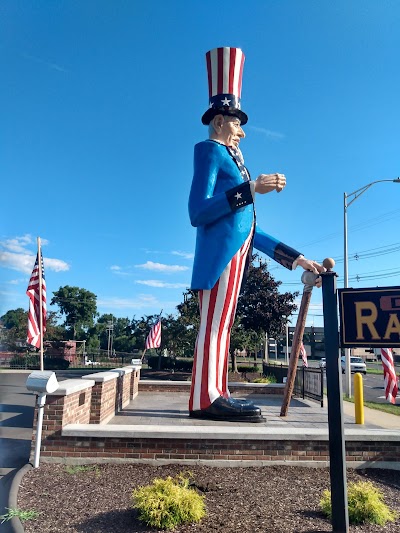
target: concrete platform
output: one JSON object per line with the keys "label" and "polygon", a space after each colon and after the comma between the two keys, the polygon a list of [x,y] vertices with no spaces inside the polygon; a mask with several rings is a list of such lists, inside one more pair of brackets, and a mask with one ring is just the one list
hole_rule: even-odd
{"label": "concrete platform", "polygon": [[[157,426],[193,427],[200,426],[233,428],[237,427],[253,429],[263,427],[278,429],[317,429],[328,430],[328,412],[325,401],[325,406],[321,408],[319,403],[305,399],[292,398],[287,417],[280,417],[280,411],[283,397],[278,395],[240,394],[232,393],[232,397],[240,397],[249,399],[259,406],[266,421],[258,424],[241,422],[237,423],[194,419],[188,416],[188,402],[189,394],[185,392],[172,392],[140,391],[139,395],[125,408],[109,421],[108,425],[153,426],[156,431]],[[344,429],[400,429],[398,417],[380,412],[369,409],[365,417],[365,425],[356,425],[354,417],[354,405],[344,401]]]}

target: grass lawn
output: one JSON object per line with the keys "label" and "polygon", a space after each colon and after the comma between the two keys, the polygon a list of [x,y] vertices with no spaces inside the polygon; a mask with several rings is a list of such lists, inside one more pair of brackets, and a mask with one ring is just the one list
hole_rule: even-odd
{"label": "grass lawn", "polygon": [[367,368],[367,374],[370,374],[383,375],[383,371],[382,369],[374,368],[368,368],[368,365]]}
{"label": "grass lawn", "polygon": [[[364,401],[364,406],[373,409],[377,410],[398,416],[400,416],[400,406],[398,405],[394,405],[390,403],[378,403],[374,402]],[[344,394],[343,399],[343,400],[352,403],[354,403],[354,398],[352,397],[350,398],[345,395]]]}

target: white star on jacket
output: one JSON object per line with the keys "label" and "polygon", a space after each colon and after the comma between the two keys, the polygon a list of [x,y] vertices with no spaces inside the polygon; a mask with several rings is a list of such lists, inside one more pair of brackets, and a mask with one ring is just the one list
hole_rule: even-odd
{"label": "white star on jacket", "polygon": [[235,196],[236,199],[238,200],[242,198],[242,193],[237,192]]}

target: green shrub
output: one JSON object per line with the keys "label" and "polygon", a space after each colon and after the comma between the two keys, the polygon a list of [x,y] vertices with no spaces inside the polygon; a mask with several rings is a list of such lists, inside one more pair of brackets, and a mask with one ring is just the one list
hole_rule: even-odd
{"label": "green shrub", "polygon": [[29,353],[27,354],[22,354],[16,355],[11,359],[9,364],[11,368],[25,368],[32,369],[39,368],[39,357],[34,353]]}
{"label": "green shrub", "polygon": [[6,508],[8,512],[0,516],[1,524],[10,520],[15,517],[18,517],[22,522],[30,520],[36,520],[39,516],[40,513],[33,509],[29,510],[24,510],[16,508]]}
{"label": "green shrub", "polygon": [[63,370],[68,369],[69,365],[70,367],[70,362],[62,357],[44,357],[44,368],[47,370]]}
{"label": "green shrub", "polygon": [[[178,371],[191,372],[192,371],[193,359],[180,359],[173,357],[166,357],[162,356],[161,359],[161,370],[171,370]],[[147,359],[148,367],[154,370],[158,370],[159,360],[159,356],[148,356]]]}
{"label": "green shrub", "polygon": [[[15,356],[11,359],[10,364],[10,368],[27,368],[33,370],[40,368],[40,355],[37,353]],[[44,356],[43,362],[45,370],[64,370],[68,368],[70,364],[70,362],[62,357],[48,357]]]}
{"label": "green shrub", "polygon": [[266,375],[268,376],[264,376],[254,379],[253,382],[256,383],[262,383],[266,384],[277,383],[277,380],[275,376],[271,375]]}
{"label": "green shrub", "polygon": [[172,529],[181,524],[187,524],[200,521],[205,515],[204,497],[200,495],[194,490],[189,487],[189,478],[181,474],[174,479],[169,476],[165,479],[157,478],[153,481],[153,484],[135,489],[132,494],[134,502],[134,506],[138,511],[139,519],[143,521],[149,526],[164,529]]}
{"label": "green shrub", "polygon": [[238,372],[243,373],[248,373],[259,372],[259,368],[258,365],[246,366],[248,365],[238,365]]}
{"label": "green shrub", "polygon": [[85,473],[94,471],[98,477],[100,475],[100,471],[98,466],[96,465],[69,465],[65,467],[65,471],[69,474],[73,475],[76,474]]}
{"label": "green shrub", "polygon": [[[397,517],[397,513],[391,510],[383,501],[383,493],[369,481],[361,481],[354,483],[349,483],[348,488],[348,502],[349,522],[352,524],[361,524],[365,522],[381,525],[385,525],[389,521],[394,521]],[[320,503],[321,508],[323,512],[328,518],[332,518],[331,493],[329,490],[325,490]]]}

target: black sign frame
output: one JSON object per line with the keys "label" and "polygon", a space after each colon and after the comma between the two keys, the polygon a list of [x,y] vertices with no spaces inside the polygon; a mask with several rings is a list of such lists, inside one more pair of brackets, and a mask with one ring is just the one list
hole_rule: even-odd
{"label": "black sign frame", "polygon": [[400,348],[400,287],[395,287],[357,288],[350,288],[338,289],[339,301],[340,331],[340,348],[373,347],[379,347]]}

